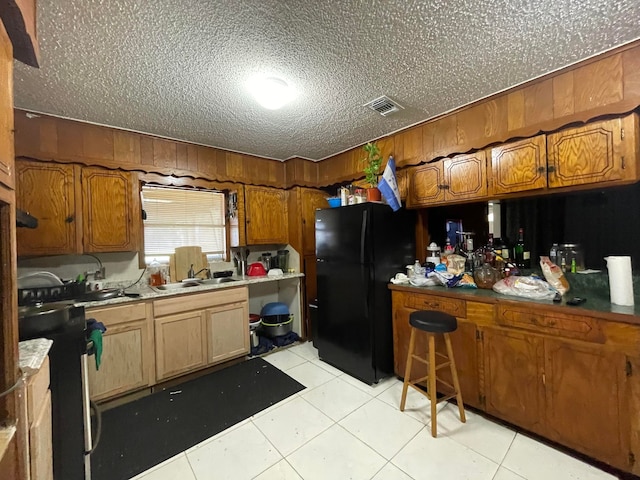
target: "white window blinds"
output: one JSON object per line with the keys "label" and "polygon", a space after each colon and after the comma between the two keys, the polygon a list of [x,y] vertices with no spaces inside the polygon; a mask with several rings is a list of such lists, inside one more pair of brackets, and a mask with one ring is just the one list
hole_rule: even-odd
{"label": "white window blinds", "polygon": [[223,193],[208,191],[175,189],[169,188],[144,186],[142,190],[143,207],[147,215],[144,225],[145,251],[146,256],[163,256],[173,254],[176,247],[185,246],[200,246],[203,253],[210,255],[223,255],[226,249],[225,220],[225,198]]}

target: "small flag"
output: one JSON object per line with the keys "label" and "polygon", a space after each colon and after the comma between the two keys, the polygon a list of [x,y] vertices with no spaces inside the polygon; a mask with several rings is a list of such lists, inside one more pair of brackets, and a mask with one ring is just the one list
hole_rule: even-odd
{"label": "small flag", "polygon": [[384,171],[378,185],[378,188],[394,212],[401,208],[401,202],[399,190],[396,177],[396,172],[395,161],[392,156],[390,156]]}

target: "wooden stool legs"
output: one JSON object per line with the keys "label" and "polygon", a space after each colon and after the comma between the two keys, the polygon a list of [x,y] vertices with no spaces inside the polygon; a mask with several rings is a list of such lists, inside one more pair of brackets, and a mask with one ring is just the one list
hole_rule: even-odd
{"label": "wooden stool legs", "polygon": [[[443,334],[446,346],[448,361],[436,365],[435,335],[432,333],[428,333],[428,354],[426,360],[414,354],[416,338],[416,328],[412,328],[410,338],[402,393],[400,405],[400,410],[404,412],[407,394],[409,385],[424,395],[430,400],[431,414],[431,433],[434,438],[437,436],[437,414],[436,409],[437,403],[455,397],[457,401],[461,422],[466,422],[463,402],[450,338],[448,333]],[[414,359],[428,365],[428,375],[414,380],[410,378]],[[437,377],[436,372],[437,370],[446,366],[450,367],[453,382],[452,386]],[[438,399],[437,396],[437,380],[454,389],[454,394]],[[415,384],[427,380],[427,392],[417,387]],[[437,353],[440,357],[445,356]]]}

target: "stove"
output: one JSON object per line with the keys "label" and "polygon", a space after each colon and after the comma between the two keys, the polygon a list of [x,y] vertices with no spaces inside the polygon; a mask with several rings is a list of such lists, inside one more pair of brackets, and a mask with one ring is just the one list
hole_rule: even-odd
{"label": "stove", "polygon": [[[91,432],[91,408],[95,410],[97,425],[100,417],[98,409],[90,403],[88,387],[88,358],[90,347],[86,334],[86,323],[84,306],[74,306],[74,300],[52,302],[39,302],[33,305],[23,305],[19,307],[18,320],[19,336],[20,340],[44,337],[54,341],[49,353],[52,414],[53,471],[55,480],[91,480],[90,454],[95,447]],[[42,294],[22,298],[42,298]]]}

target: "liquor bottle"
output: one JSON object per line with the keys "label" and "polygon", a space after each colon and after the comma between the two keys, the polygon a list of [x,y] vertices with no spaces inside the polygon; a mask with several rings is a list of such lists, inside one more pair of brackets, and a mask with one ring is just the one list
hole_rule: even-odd
{"label": "liquor bottle", "polygon": [[518,234],[518,240],[514,247],[514,254],[516,266],[520,269],[529,269],[531,265],[530,258],[530,252],[525,244],[524,239],[524,232],[523,228],[520,228]]}
{"label": "liquor bottle", "polygon": [[483,262],[489,264],[493,266],[495,265],[496,255],[496,251],[494,245],[494,241],[493,234],[490,233],[487,245],[483,249]]}

